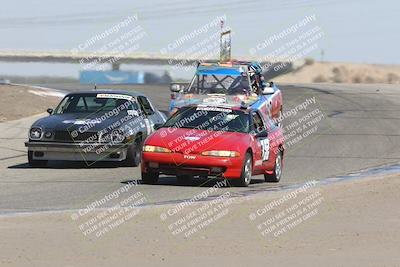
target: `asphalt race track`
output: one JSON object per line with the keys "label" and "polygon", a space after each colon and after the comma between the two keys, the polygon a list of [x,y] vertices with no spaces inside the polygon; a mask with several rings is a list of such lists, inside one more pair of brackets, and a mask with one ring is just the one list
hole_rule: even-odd
{"label": "asphalt race track", "polygon": [[[244,195],[273,189],[314,179],[320,179],[345,174],[350,172],[400,161],[400,87],[385,85],[288,85],[281,86],[284,96],[284,110],[289,112],[282,125],[289,128],[286,133],[288,138],[282,181],[278,184],[264,183],[261,176],[256,177],[249,188],[223,188],[219,193],[229,190],[235,194]],[[27,138],[28,129],[35,118],[32,117],[0,124],[0,213],[73,209],[81,208],[119,188],[129,181],[140,181],[140,168],[120,167],[113,164],[97,164],[88,168],[84,163],[72,163],[52,162],[47,168],[30,168],[27,163],[26,149],[23,145]],[[214,185],[215,181],[198,180],[189,186],[177,185],[174,177],[161,177],[159,185],[139,185],[133,189],[143,193],[148,201],[146,204],[162,204],[188,199]],[[141,86],[136,89],[148,95],[161,110],[166,110],[169,102],[169,93],[168,86]],[[80,90],[85,86],[62,85],[42,85],[48,87],[65,90]],[[307,103],[306,109],[300,110],[298,106],[303,103]],[[294,114],[293,109],[297,107],[298,113]],[[119,86],[126,89],[133,87]],[[298,129],[298,134],[291,134]]]}

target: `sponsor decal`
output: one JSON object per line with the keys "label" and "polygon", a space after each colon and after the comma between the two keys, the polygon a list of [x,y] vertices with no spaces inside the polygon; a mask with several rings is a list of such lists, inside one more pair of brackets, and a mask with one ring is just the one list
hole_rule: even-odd
{"label": "sponsor decal", "polygon": [[78,119],[76,120],[65,120],[61,122],[65,124],[83,125],[92,124],[90,125],[97,124],[101,123],[101,121],[99,120],[89,120],[91,119],[83,120]]}
{"label": "sponsor decal", "polygon": [[217,96],[212,96],[203,100],[203,103],[213,104],[217,104],[226,103],[227,101],[225,97]]}
{"label": "sponsor decal", "polygon": [[120,99],[131,100],[134,98],[131,96],[119,94],[97,94],[96,97],[99,98],[107,98]]}
{"label": "sponsor decal", "polygon": [[218,107],[202,106],[199,105],[196,109],[196,110],[207,111],[214,111],[227,113],[231,113],[232,111],[231,109]]}
{"label": "sponsor decal", "polygon": [[196,159],[196,156],[192,155],[184,155],[184,159],[188,159],[192,160]]}

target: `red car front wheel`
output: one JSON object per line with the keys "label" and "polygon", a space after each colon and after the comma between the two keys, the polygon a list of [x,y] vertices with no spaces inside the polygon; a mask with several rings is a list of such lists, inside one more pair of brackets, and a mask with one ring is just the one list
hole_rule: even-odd
{"label": "red car front wheel", "polygon": [[251,182],[253,165],[252,161],[252,157],[250,153],[246,153],[245,159],[243,165],[241,175],[239,179],[233,179],[229,182],[233,185],[236,186],[240,186],[245,187],[249,186],[250,182]]}

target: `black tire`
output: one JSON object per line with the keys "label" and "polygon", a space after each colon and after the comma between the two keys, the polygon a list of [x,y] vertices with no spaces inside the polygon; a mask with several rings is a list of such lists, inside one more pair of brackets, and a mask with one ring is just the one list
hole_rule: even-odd
{"label": "black tire", "polygon": [[250,153],[248,152],[247,152],[243,163],[241,175],[239,179],[233,179],[229,180],[229,183],[233,185],[233,186],[248,187],[251,181],[253,166],[252,161],[252,157]]}
{"label": "black tire", "polygon": [[177,175],[177,180],[178,184],[183,185],[190,185],[192,183],[193,179],[193,175]]}
{"label": "black tire", "polygon": [[268,182],[278,183],[280,181],[282,173],[282,153],[280,150],[276,158],[273,173],[271,174],[264,174],[265,181]]}
{"label": "black tire", "polygon": [[139,166],[141,161],[142,153],[142,141],[140,137],[137,137],[134,142],[134,143],[128,146],[126,159],[125,160],[125,164],[126,166],[135,167]]}
{"label": "black tire", "polygon": [[147,173],[143,173],[142,171],[141,175],[142,179],[142,183],[147,184],[156,184],[158,181],[159,177],[159,173],[155,172],[152,172],[148,171]]}
{"label": "black tire", "polygon": [[47,165],[48,161],[46,160],[34,160],[33,157],[33,151],[28,151],[28,162],[31,167],[45,167]]}

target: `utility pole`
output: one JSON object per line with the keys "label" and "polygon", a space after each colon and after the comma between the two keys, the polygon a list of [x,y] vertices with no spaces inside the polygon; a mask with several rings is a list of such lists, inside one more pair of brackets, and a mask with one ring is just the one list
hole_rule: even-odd
{"label": "utility pole", "polygon": [[325,62],[324,61],[324,56],[325,54],[324,49],[321,49],[321,63]]}

